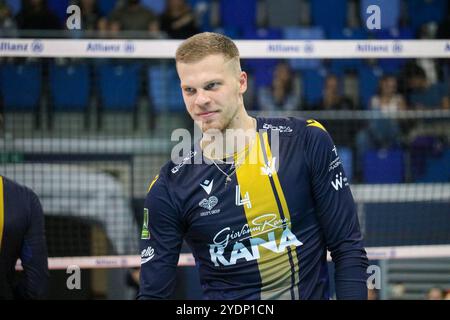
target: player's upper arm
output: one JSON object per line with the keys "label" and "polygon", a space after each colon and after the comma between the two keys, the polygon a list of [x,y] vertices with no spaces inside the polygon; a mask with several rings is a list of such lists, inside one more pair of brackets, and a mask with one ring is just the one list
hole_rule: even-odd
{"label": "player's upper arm", "polygon": [[358,242],[362,240],[354,200],[350,190],[349,183],[346,177],[340,157],[337,149],[328,133],[318,122],[314,121],[307,125],[305,132],[306,145],[305,152],[306,160],[309,166],[312,186],[318,217],[324,231],[328,248],[335,257],[339,254],[341,249],[346,248],[344,244],[352,241]]}
{"label": "player's upper arm", "polygon": [[164,178],[160,176],[153,183],[150,187],[144,203],[143,222],[140,244],[141,256],[140,290],[138,295],[138,299],[162,299],[169,298],[173,290],[178,260],[183,238],[183,228],[179,213],[170,194],[167,184]]}
{"label": "player's upper arm", "polygon": [[329,134],[320,126],[314,124],[306,128],[306,146],[305,157],[309,164],[312,185],[317,215],[323,231],[327,247],[335,264],[335,280],[336,292],[338,299],[367,299],[366,274],[368,262],[364,248],[355,205],[338,152]]}
{"label": "player's upper arm", "polygon": [[44,214],[39,200],[36,194],[30,190],[28,190],[27,198],[28,204],[28,225],[21,251],[20,257],[24,270],[25,276],[22,291],[23,289],[24,298],[37,299],[45,298],[47,291],[49,274],[48,273],[48,257],[45,233]]}

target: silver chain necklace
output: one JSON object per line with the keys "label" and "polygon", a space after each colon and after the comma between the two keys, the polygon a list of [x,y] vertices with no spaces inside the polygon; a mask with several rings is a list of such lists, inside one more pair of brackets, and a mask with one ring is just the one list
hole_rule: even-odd
{"label": "silver chain necklace", "polygon": [[254,144],[254,140],[247,148],[244,153],[244,154],[239,156],[242,157],[242,158],[241,162],[237,160],[230,163],[226,162],[227,161],[219,160],[224,164],[229,164],[234,165],[234,170],[230,173],[229,174],[225,172],[225,171],[221,169],[214,159],[210,159],[219,171],[226,176],[225,187],[227,187],[228,183],[232,181],[231,177],[235,174],[237,170],[245,161],[245,160],[250,153],[251,150]]}
{"label": "silver chain necklace", "polygon": [[[230,164],[235,166],[234,170],[229,174],[228,174],[223,170],[221,169],[214,159],[210,159],[219,171],[226,176],[225,184],[225,188],[226,188],[228,183],[232,181],[231,177],[235,174],[237,170],[240,166],[245,160],[248,154],[250,154],[250,151],[253,146],[255,142],[254,140],[247,148],[248,148],[244,153],[244,155],[242,163],[238,163],[237,161],[234,161]],[[256,119],[252,119],[254,120],[254,125],[256,131],[257,128],[257,123]],[[219,160],[220,161],[224,164],[229,164],[225,161]]]}
{"label": "silver chain necklace", "polygon": [[[231,177],[235,174],[238,167],[238,165],[235,165],[235,167],[233,171],[229,174],[228,174],[220,168],[218,164],[214,161],[216,160],[211,159],[211,160],[216,167],[220,172],[226,176],[225,187],[227,187],[227,184],[232,181]],[[233,162],[232,165],[234,164]]]}

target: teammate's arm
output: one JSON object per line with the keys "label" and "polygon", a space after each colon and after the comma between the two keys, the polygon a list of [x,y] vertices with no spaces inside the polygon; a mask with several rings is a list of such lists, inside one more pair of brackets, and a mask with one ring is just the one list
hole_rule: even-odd
{"label": "teammate's arm", "polygon": [[160,177],[153,182],[147,195],[144,206],[144,222],[142,230],[140,244],[141,258],[140,287],[137,299],[169,299],[175,286],[176,269],[183,238],[183,230],[178,211],[175,207],[164,180]]}
{"label": "teammate's arm", "polygon": [[306,157],[310,167],[314,198],[319,220],[323,229],[327,246],[335,265],[335,278],[336,294],[338,299],[367,299],[366,271],[368,264],[366,253],[364,249],[355,204],[350,189],[346,180],[344,171],[333,142],[329,135],[319,123],[311,121],[306,129],[307,140]]}
{"label": "teammate's arm", "polygon": [[28,220],[28,225],[22,246],[20,257],[24,272],[24,276],[19,283],[17,288],[19,297],[26,299],[42,299],[46,297],[47,293],[49,273],[48,272],[48,255],[45,235],[44,218],[44,214],[39,200],[35,192],[29,191],[27,196],[29,205]]}

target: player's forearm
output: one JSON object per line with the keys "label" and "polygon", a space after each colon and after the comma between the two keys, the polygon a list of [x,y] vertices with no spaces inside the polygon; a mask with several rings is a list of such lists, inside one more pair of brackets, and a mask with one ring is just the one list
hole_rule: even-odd
{"label": "player's forearm", "polygon": [[342,259],[335,264],[335,277],[336,297],[340,300],[367,300],[367,270],[368,262],[364,254],[359,256],[349,257]]}

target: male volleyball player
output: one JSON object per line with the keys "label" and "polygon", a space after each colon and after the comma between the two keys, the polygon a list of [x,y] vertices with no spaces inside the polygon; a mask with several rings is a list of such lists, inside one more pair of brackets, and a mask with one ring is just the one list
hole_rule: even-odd
{"label": "male volleyball player", "polygon": [[[201,33],[183,41],[176,53],[176,64],[187,111],[203,133],[201,140],[194,143],[190,156],[178,163],[168,162],[150,185],[144,208],[144,224],[141,236],[141,267],[139,299],[168,298],[173,290],[176,267],[183,238],[190,245],[198,267],[205,299],[330,299],[329,280],[327,266],[327,248],[335,264],[335,286],[338,299],[367,299],[366,270],[368,264],[354,203],[338,153],[329,135],[319,122],[312,120],[294,119],[252,118],[247,113],[242,99],[247,87],[247,74],[241,71],[238,48],[228,37],[212,33]],[[245,143],[240,146],[227,136],[228,132],[238,132]],[[278,152],[270,141],[278,134]],[[223,132],[225,141],[221,141],[216,132]],[[226,155],[224,149],[233,152]]]}
{"label": "male volleyball player", "polygon": [[[0,299],[41,299],[46,297],[48,278],[48,259],[46,242],[44,230],[44,215],[37,195],[31,190],[4,177],[0,176]],[[16,262],[20,257],[24,272],[15,272]]]}

